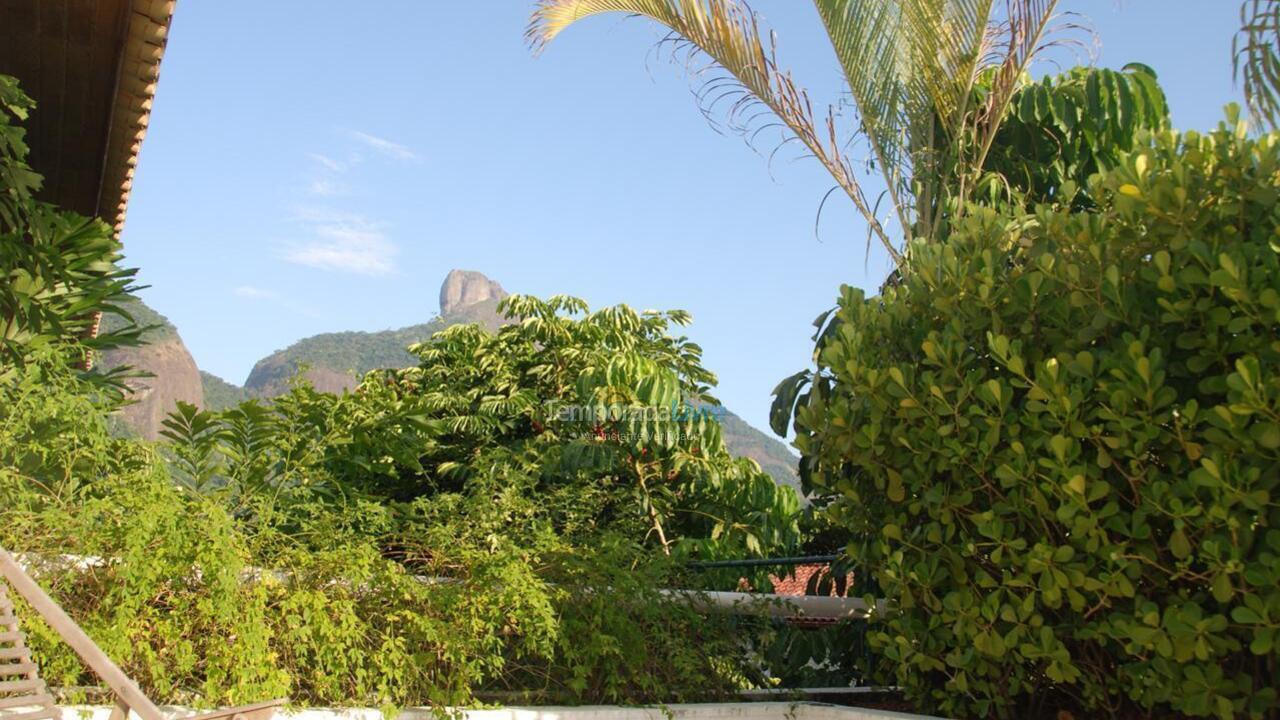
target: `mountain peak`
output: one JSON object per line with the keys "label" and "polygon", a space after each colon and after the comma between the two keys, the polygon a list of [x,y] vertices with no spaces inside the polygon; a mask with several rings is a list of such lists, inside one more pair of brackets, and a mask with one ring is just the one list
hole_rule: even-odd
{"label": "mountain peak", "polygon": [[480,272],[456,269],[449,271],[441,287],[440,294],[440,315],[445,316],[463,308],[489,300],[506,298],[508,294],[499,283],[490,279]]}

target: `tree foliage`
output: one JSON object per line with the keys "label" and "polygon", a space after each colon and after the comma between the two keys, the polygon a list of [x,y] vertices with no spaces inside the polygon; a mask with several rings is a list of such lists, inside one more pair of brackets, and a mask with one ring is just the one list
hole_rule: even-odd
{"label": "tree foliage", "polygon": [[[669,335],[670,326],[688,324],[687,312],[637,313],[624,305],[591,312],[581,300],[560,296],[546,300],[514,295],[500,306],[512,322],[493,333],[476,324],[454,325],[411,349],[421,360],[414,368],[370,372],[354,394],[333,397],[300,385],[268,408],[253,402],[216,415],[184,406],[165,423],[175,459],[189,486],[198,491],[260,497],[263,488],[324,480],[324,492],[336,495],[354,493],[391,502],[408,502],[466,489],[474,479],[492,475],[498,462],[511,471],[531,474],[540,493],[583,493],[594,498],[590,527],[633,527],[662,553],[714,558],[789,551],[798,541],[798,498],[792,489],[778,486],[754,461],[730,457],[709,391],[715,377],[701,365],[701,349],[686,338]],[[292,479],[304,465],[325,471]]]}
{"label": "tree foliage", "polygon": [[1065,202],[1023,210],[973,209],[946,243],[910,246],[910,272],[876,299],[848,287],[817,341],[818,374],[793,378],[780,386],[776,419],[794,418],[804,475],[851,537],[848,550],[857,566],[868,568],[893,607],[871,633],[872,644],[888,659],[890,678],[927,707],[962,716],[1017,716],[1033,705],[1076,708],[1088,715],[1123,712],[1254,717],[1276,710],[1280,629],[1280,512],[1276,497],[1280,466],[1280,345],[1280,135],[1253,138],[1234,119],[1211,134],[1159,132],[1089,182],[1092,212],[1078,212]]}
{"label": "tree foliage", "polygon": [[[0,543],[36,563],[38,578],[107,651],[158,699],[203,706],[288,694],[295,702],[322,705],[461,705],[489,692],[515,692],[534,701],[634,703],[717,697],[724,690],[764,681],[743,653],[743,641],[763,628],[753,620],[711,616],[662,592],[682,582],[682,567],[651,538],[651,514],[638,505],[639,491],[624,470],[572,473],[557,464],[563,443],[480,433],[483,421],[461,421],[453,432],[446,415],[429,416],[427,387],[399,386],[377,373],[358,392],[337,397],[300,385],[269,407],[251,402],[218,414],[183,405],[167,422],[165,446],[113,437],[107,432],[105,410],[61,358],[47,348],[0,381],[0,500],[6,508]],[[53,632],[36,621],[28,626],[43,673],[54,685],[80,687],[95,683]],[[673,553],[710,551],[706,518],[685,519],[680,512],[713,506],[701,495],[697,505],[678,497],[664,518]],[[435,468],[398,498],[388,480],[414,463]],[[725,481],[760,471],[712,452]],[[737,550],[745,541],[742,528],[728,528],[723,547]],[[433,453],[445,451],[459,469],[446,475]],[[746,512],[733,516],[743,525],[759,520]],[[475,412],[489,411],[479,397]]]}
{"label": "tree foliage", "polygon": [[0,75],[0,374],[11,371],[30,353],[42,347],[58,346],[70,361],[82,362],[89,351],[136,343],[141,329],[130,321],[94,338],[91,333],[97,312],[111,309],[131,290],[134,271],[118,267],[122,258],[118,241],[105,223],[62,210],[34,198],[43,180],[27,163],[28,149],[22,124],[35,105],[21,90],[12,77]]}
{"label": "tree foliage", "polygon": [[1091,175],[1114,168],[1121,157],[1134,149],[1140,135],[1169,129],[1169,105],[1152,69],[1133,62],[1120,71],[1081,67],[1022,86],[1012,98],[1009,114],[996,137],[986,161],[982,186],[988,191],[977,196],[984,204],[995,205],[1011,200],[1032,208],[1036,203],[1057,202],[1082,210],[1093,205],[1086,191]]}

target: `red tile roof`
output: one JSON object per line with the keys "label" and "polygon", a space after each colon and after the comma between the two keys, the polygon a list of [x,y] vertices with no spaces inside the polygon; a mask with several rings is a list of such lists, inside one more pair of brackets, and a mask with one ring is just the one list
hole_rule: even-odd
{"label": "red tile roof", "polygon": [[[807,595],[807,588],[812,578],[820,572],[829,572],[830,565],[817,563],[796,565],[789,574],[781,575],[770,575],[774,594],[789,596],[802,596]],[[845,593],[838,593],[833,586],[828,594],[832,596],[847,596],[853,581],[853,574],[847,574],[845,580]]]}

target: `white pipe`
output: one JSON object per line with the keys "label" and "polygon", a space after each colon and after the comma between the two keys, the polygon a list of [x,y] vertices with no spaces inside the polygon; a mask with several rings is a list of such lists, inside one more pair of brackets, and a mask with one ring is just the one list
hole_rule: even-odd
{"label": "white pipe", "polygon": [[764,613],[774,618],[803,619],[866,619],[876,612],[884,612],[885,600],[877,600],[875,608],[870,608],[862,598],[825,596],[797,596],[756,593],[714,591],[662,590],[663,595],[687,601],[693,607],[710,610],[724,610],[746,614]]}
{"label": "white pipe", "polygon": [[[719,591],[702,591],[678,589],[664,589],[659,591],[664,596],[683,601],[698,609],[745,614],[766,614],[773,618],[838,620],[845,619],[866,619],[876,612],[883,613],[887,606],[885,599],[877,599],[874,610],[860,597],[802,596]],[[14,553],[15,560],[29,571],[37,570],[37,562],[50,563],[54,558],[63,565],[82,570],[106,564],[104,559],[90,556],[64,555],[37,558],[25,553]],[[246,570],[244,580],[254,580],[268,574],[280,582],[288,581],[287,573],[251,568]],[[454,583],[459,581],[449,578],[414,575],[414,579],[425,584]]]}

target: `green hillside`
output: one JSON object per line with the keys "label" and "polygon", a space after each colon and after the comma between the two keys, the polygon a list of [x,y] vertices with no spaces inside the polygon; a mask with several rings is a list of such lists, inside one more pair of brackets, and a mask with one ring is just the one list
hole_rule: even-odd
{"label": "green hillside", "polygon": [[290,380],[304,366],[346,374],[356,379],[372,369],[394,367],[406,367],[413,364],[415,358],[407,352],[407,347],[429,338],[432,333],[444,328],[446,324],[438,320],[399,329],[374,332],[353,331],[321,334],[304,339],[259,361],[255,365],[246,381],[245,389],[264,396],[273,396],[286,391]]}
{"label": "green hillside", "polygon": [[203,407],[208,410],[219,411],[234,407],[255,396],[247,389],[230,383],[215,375],[201,370],[200,375],[204,402]]}
{"label": "green hillside", "polygon": [[256,363],[245,383],[245,388],[254,393],[267,397],[286,392],[289,382],[303,366],[329,374],[337,373],[348,376],[353,380],[374,369],[407,367],[415,364],[415,358],[406,350],[409,346],[426,340],[434,333],[454,324],[479,323],[494,330],[502,323],[497,311],[497,300],[489,300],[460,308],[442,317],[437,317],[427,322],[398,329],[370,332],[351,331],[321,334],[300,340]]}
{"label": "green hillside", "polygon": [[[177,336],[177,330],[169,320],[139,299],[131,296],[129,300],[120,304],[120,308],[127,313],[138,326],[154,326],[143,334],[143,341],[148,344],[154,344]],[[126,326],[125,318],[115,313],[104,313],[102,320],[102,332],[111,332]]]}
{"label": "green hillside", "polygon": [[741,457],[751,457],[778,483],[789,485],[801,492],[797,468],[799,458],[790,451],[788,447],[774,436],[757,429],[735,414],[726,410],[720,419],[723,427],[725,442],[732,454]]}

